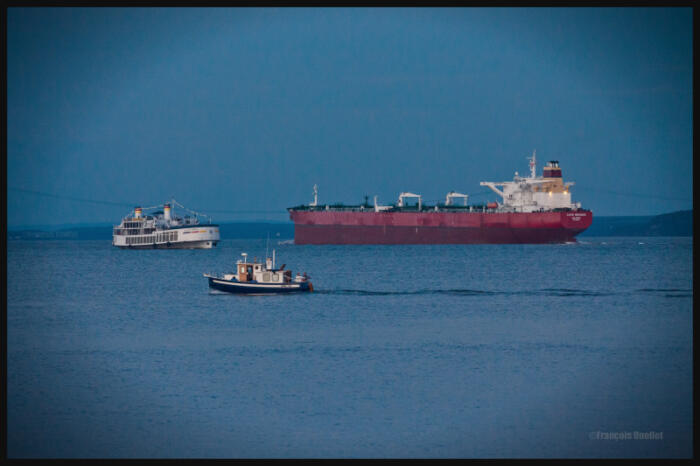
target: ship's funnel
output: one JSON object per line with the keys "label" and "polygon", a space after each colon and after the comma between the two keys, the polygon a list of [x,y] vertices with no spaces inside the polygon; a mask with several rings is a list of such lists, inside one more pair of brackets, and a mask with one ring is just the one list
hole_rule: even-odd
{"label": "ship's funnel", "polygon": [[165,204],[164,207],[164,213],[163,211],[164,220],[169,221],[171,220],[171,209],[169,204]]}
{"label": "ship's funnel", "polygon": [[141,218],[142,212],[142,208],[140,207],[136,207],[134,211],[134,218]]}
{"label": "ship's funnel", "polygon": [[562,173],[558,161],[550,161],[543,169],[543,178],[562,178]]}

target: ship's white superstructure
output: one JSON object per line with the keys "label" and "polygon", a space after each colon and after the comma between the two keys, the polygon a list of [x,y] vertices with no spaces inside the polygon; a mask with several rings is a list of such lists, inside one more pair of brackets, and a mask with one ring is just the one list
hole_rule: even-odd
{"label": "ship's white superstructure", "polygon": [[[502,198],[502,202],[498,204],[497,210],[503,212],[528,212],[549,211],[557,209],[570,209],[575,210],[581,207],[580,203],[571,203],[570,187],[575,183],[571,182],[563,183],[561,172],[558,161],[551,161],[543,168],[543,176],[536,177],[536,155],[534,151],[530,161],[530,177],[520,177],[516,171],[513,181],[507,182],[481,182],[480,185],[488,187]],[[501,191],[496,187],[502,187]]]}
{"label": "ship's white superstructure", "polygon": [[[122,219],[121,223],[113,228],[113,245],[122,248],[135,248],[139,249],[154,248],[202,249],[207,249],[215,247],[220,239],[219,226],[210,222],[206,224],[200,224],[197,212],[190,211],[194,216],[177,217],[173,214],[172,207],[176,204],[188,211],[185,207],[173,200],[171,205],[167,203],[163,205],[163,209],[144,216],[142,207],[137,207]],[[147,208],[146,210],[159,209],[161,205]]]}

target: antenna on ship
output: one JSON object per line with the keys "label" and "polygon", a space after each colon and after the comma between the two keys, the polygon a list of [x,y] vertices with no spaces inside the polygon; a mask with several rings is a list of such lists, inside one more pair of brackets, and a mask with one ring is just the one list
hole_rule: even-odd
{"label": "antenna on ship", "polygon": [[528,159],[530,159],[530,163],[529,163],[531,174],[531,178],[535,178],[536,176],[536,150],[533,150],[533,154],[531,158]]}
{"label": "antenna on ship", "polygon": [[313,187],[313,192],[314,200],[313,202],[308,205],[310,206],[317,206],[318,191],[318,187],[315,183]]}

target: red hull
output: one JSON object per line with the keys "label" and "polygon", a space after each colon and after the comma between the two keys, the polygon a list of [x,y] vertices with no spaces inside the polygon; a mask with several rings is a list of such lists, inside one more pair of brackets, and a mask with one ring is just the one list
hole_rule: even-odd
{"label": "red hull", "polygon": [[295,244],[461,244],[558,243],[576,240],[576,236],[592,224],[592,211],[516,213],[445,212],[404,212],[318,211],[290,210],[290,217],[295,225]]}

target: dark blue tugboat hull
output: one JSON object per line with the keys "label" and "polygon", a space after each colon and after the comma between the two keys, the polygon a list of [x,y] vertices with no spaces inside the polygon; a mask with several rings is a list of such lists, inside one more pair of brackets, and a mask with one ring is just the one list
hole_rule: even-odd
{"label": "dark blue tugboat hull", "polygon": [[240,294],[274,294],[285,293],[306,292],[311,291],[310,282],[293,283],[287,284],[275,285],[271,284],[245,283],[220,279],[211,277],[207,277],[210,288],[229,293]]}

